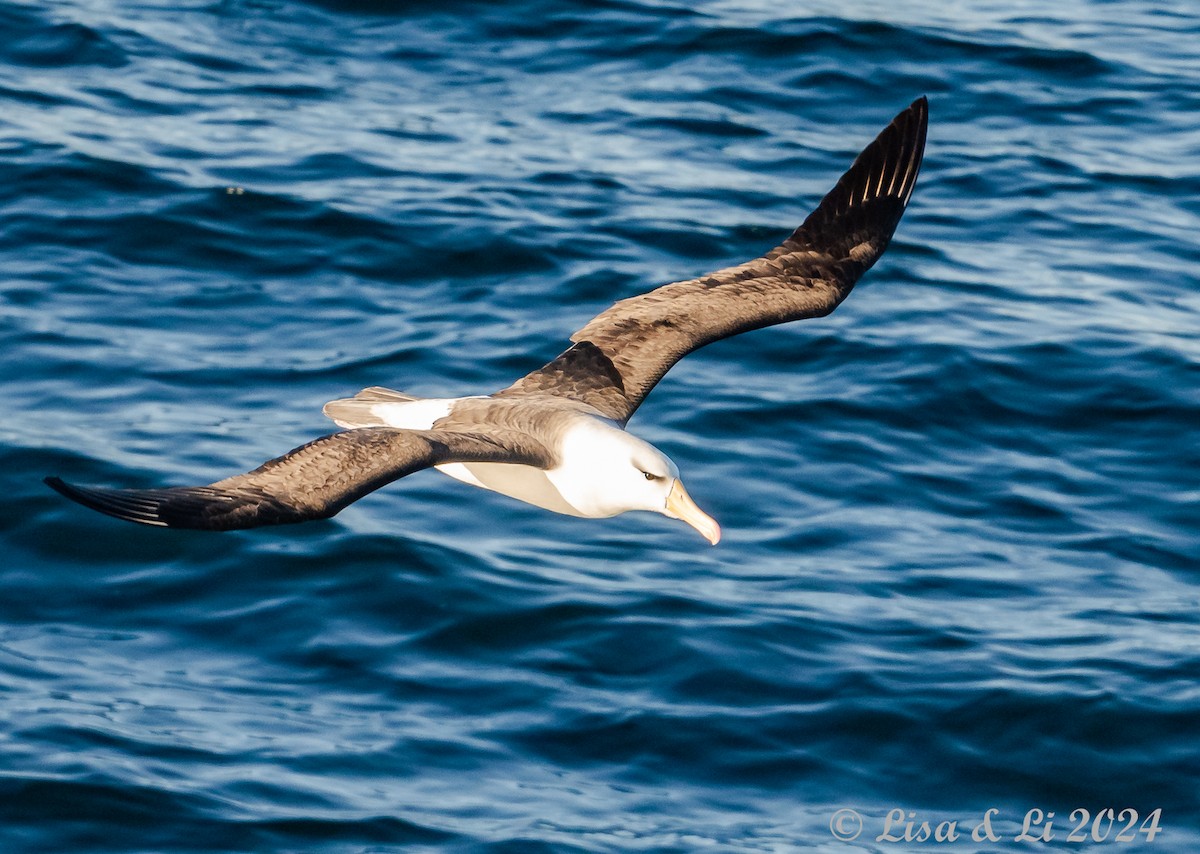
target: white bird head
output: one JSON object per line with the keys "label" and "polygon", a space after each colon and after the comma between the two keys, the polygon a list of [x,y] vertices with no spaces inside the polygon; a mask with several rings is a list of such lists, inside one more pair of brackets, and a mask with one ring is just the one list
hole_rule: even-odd
{"label": "white bird head", "polygon": [[722,536],[719,525],[695,504],[682,484],[677,465],[653,445],[616,427],[588,419],[591,423],[574,426],[564,438],[560,469],[551,475],[562,496],[584,516],[607,517],[634,510],[655,512],[688,523],[715,546]]}

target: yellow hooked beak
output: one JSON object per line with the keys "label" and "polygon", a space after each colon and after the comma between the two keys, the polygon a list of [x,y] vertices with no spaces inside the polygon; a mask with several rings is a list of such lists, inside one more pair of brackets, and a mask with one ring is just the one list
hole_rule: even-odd
{"label": "yellow hooked beak", "polygon": [[668,496],[665,507],[666,515],[683,521],[693,527],[714,546],[720,541],[721,531],[717,522],[705,513],[696,505],[687,492],[680,481],[676,479]]}

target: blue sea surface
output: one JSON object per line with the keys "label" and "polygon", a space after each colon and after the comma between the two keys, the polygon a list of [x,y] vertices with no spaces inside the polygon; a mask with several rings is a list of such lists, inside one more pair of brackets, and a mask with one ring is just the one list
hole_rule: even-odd
{"label": "blue sea surface", "polygon": [[[417,3],[379,0],[4,0],[0,6],[0,852],[790,852],[1200,850],[1200,7],[1191,0],[793,3],[752,0],[597,0]],[[559,353],[573,331],[613,301],[756,256],[787,236],[879,129],[922,93],[932,109],[924,173],[889,251],[834,315],[724,340],[679,363],[629,425],[677,461],[692,495],[725,529],[715,549],[682,524],[643,513],[599,521],[557,516],[425,471],[384,488],[323,523],[219,535],[136,527],[87,511],[46,489],[42,476],[116,486],[200,484],[243,471],[329,430],[321,404],[376,384],[434,397],[492,392]]]}

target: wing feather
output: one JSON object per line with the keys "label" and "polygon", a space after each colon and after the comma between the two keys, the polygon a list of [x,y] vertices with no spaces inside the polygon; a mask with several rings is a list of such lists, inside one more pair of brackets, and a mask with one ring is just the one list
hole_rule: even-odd
{"label": "wing feather", "polygon": [[829,314],[845,299],[857,281],[883,254],[911,196],[922,163],[928,119],[928,101],[922,97],[897,116],[861,154],[806,220],[783,244],[759,258],[691,280],[665,285],[645,294],[620,301],[593,319],[570,338],[574,345],[550,363],[495,396],[552,394],[584,402],[623,425],[667,371],[684,355],[717,340],[761,327]]}
{"label": "wing feather", "polygon": [[209,530],[230,530],[300,522],[331,517],[349,504],[392,481],[440,463],[481,461],[515,463],[545,467],[551,463],[547,450],[530,437],[511,432],[460,432],[445,430],[418,431],[371,427],[330,434],[301,446],[245,474],[223,479],[207,486],[152,489],[112,489],[72,485],[52,476],[45,482],[60,493],[92,509],[125,520],[155,526]]}

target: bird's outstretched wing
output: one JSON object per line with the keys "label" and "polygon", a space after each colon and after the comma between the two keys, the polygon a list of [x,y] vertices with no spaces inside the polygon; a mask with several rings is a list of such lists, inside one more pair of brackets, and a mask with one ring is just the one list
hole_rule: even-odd
{"label": "bird's outstretched wing", "polygon": [[331,434],[301,446],[249,472],[204,486],[151,489],[108,489],[71,485],[56,477],[45,478],[48,485],[64,495],[92,509],[125,520],[156,526],[210,530],[233,530],[327,518],[368,493],[416,471],[446,462],[502,462],[547,467],[553,463],[547,450],[530,437],[508,432],[419,431],[372,427]]}
{"label": "bird's outstretched wing", "polygon": [[831,313],[885,250],[911,196],[923,158],[928,118],[928,101],[921,97],[896,117],[862,153],[818,206],[784,243],[760,258],[691,280],[665,285],[645,294],[622,300],[594,318],[571,337],[573,346],[551,362],[495,396],[555,395],[585,402],[623,425],[666,372],[686,354],[714,341],[758,328]]}

